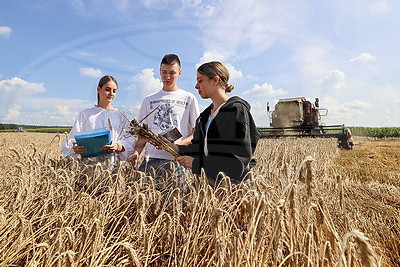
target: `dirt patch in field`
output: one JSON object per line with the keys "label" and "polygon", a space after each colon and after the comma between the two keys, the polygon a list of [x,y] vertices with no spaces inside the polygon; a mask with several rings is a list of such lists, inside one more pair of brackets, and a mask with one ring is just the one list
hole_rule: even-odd
{"label": "dirt patch in field", "polygon": [[363,182],[376,181],[382,183],[386,183],[397,186],[400,186],[400,139],[371,139],[363,137],[354,137],[355,146],[351,151],[341,150],[336,161],[336,166],[346,177]]}

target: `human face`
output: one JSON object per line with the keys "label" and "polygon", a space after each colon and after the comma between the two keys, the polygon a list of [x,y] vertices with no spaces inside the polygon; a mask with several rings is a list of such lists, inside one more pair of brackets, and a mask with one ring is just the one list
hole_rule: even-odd
{"label": "human face", "polygon": [[181,73],[180,67],[177,63],[171,64],[173,65],[162,64],[160,70],[160,74],[163,84],[163,89],[166,90],[172,90],[176,88],[176,86],[177,80]]}
{"label": "human face", "polygon": [[197,82],[195,86],[195,87],[198,91],[198,92],[202,99],[212,98],[212,97],[216,90],[215,81],[207,76],[197,72]]}
{"label": "human face", "polygon": [[110,81],[103,85],[101,88],[99,86],[97,89],[99,97],[99,106],[103,107],[104,108],[111,104],[114,99],[116,95],[117,90],[117,86],[115,82],[110,80]]}

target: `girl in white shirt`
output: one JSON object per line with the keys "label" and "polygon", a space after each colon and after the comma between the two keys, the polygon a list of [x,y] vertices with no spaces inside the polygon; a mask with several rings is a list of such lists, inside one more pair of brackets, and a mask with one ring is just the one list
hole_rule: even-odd
{"label": "girl in white shirt", "polygon": [[[114,77],[108,75],[101,78],[98,84],[97,91],[98,103],[93,107],[80,112],[67,138],[62,145],[62,152],[65,157],[70,156],[75,157],[87,151],[84,146],[77,146],[75,141],[74,136],[79,133],[100,129],[109,129],[111,134],[111,139],[112,141],[110,145],[104,145],[100,150],[107,153],[112,153],[112,157],[105,157],[110,158],[111,162],[115,162],[118,160],[126,160],[129,155],[133,153],[133,149],[135,141],[134,137],[127,132],[128,128],[130,122],[119,110],[112,106],[112,102],[115,98],[118,87],[118,83]],[[91,158],[90,160],[97,162],[101,158]]]}

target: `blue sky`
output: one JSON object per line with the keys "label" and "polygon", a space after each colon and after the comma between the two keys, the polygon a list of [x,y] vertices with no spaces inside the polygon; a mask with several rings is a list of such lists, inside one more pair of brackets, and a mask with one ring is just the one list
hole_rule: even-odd
{"label": "blue sky", "polygon": [[231,75],[230,83],[236,87],[231,94],[243,97],[252,105],[252,112],[258,126],[269,126],[269,119],[266,112],[266,102],[273,104],[280,98],[304,96],[312,100],[319,96],[321,107],[330,110],[323,120],[326,124],[345,124],[351,126],[400,126],[400,43],[399,26],[400,2],[396,0],[337,0],[333,1],[275,0],[116,0],[0,0],[0,7],[0,122],[42,125],[72,125],[79,111],[92,106],[96,101],[96,86],[100,76],[108,74],[115,76],[120,84],[114,104],[132,118],[136,116],[143,97],[160,89],[159,62],[165,53],[176,53],[181,57],[183,73],[178,82],[180,88],[193,92],[199,100],[201,109],[205,108],[211,101],[200,99],[195,89],[196,65],[207,61],[218,60],[227,65]]}

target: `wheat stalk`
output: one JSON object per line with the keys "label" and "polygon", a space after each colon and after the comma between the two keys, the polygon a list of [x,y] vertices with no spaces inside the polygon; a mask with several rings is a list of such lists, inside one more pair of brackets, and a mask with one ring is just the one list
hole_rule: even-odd
{"label": "wheat stalk", "polygon": [[[101,266],[246,266],[344,266],[380,266],[397,266],[396,249],[399,245],[398,236],[396,230],[400,219],[397,207],[400,199],[398,188],[376,183],[355,184],[350,178],[356,173],[348,173],[347,166],[332,165],[339,159],[335,140],[305,139],[261,140],[256,152],[258,163],[252,170],[251,181],[237,185],[229,182],[225,176],[215,189],[209,186],[204,173],[196,180],[192,174],[186,174],[180,185],[156,187],[152,176],[131,169],[128,163],[123,162],[114,169],[101,165],[88,165],[81,161],[59,156],[59,147],[49,146],[49,141],[54,135],[30,134],[26,137],[0,133],[0,160],[4,167],[0,169],[0,242],[1,266]],[[367,233],[372,243],[362,235],[343,236],[348,230],[356,227]],[[105,194],[95,194],[101,185],[113,189]],[[174,173],[164,176],[166,184],[175,178]],[[313,157],[312,166],[307,166],[305,159],[308,155]],[[219,213],[213,218],[220,223],[212,223],[213,213],[216,209]],[[83,186],[79,188],[74,186],[82,179]],[[300,171],[304,179],[299,182]],[[341,177],[336,185],[335,177]],[[339,207],[346,207],[346,212]]]}
{"label": "wheat stalk", "polygon": [[159,148],[164,150],[166,151],[176,158],[180,156],[178,152],[174,150],[170,143],[161,138],[155,134],[151,131],[147,129],[134,119],[130,122],[129,128],[130,128],[129,132],[130,134],[138,136],[138,135],[143,137],[150,141],[152,143]]}

